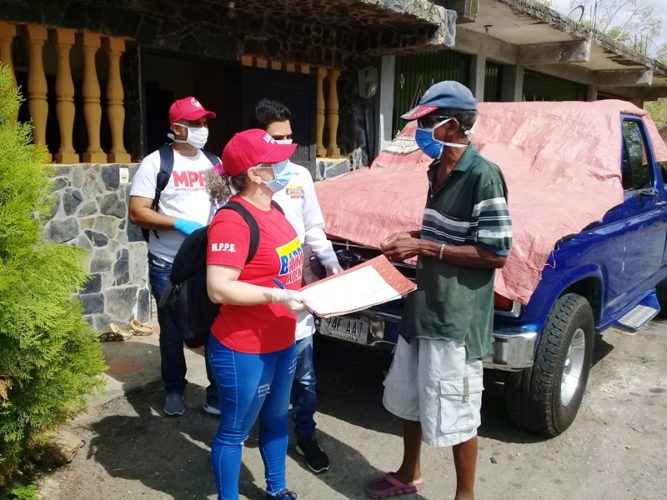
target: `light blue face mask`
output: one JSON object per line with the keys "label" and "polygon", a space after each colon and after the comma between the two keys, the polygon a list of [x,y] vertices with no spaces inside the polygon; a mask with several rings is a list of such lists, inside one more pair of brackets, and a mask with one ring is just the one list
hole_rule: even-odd
{"label": "light blue face mask", "polygon": [[417,128],[415,135],[416,142],[420,149],[428,156],[434,159],[439,159],[441,156],[445,146],[461,148],[467,147],[467,144],[463,144],[440,141],[434,138],[434,133],[436,129],[453,119],[450,117],[429,129]]}
{"label": "light blue face mask", "polygon": [[274,176],[274,180],[266,182],[267,187],[274,193],[278,192],[285,188],[289,183],[292,173],[291,165],[288,159],[278,163],[271,164]]}

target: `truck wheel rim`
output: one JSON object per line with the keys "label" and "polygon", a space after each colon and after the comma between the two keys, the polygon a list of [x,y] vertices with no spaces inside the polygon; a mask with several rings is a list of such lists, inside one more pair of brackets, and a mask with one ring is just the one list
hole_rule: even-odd
{"label": "truck wheel rim", "polygon": [[567,352],[563,369],[563,375],[561,383],[561,405],[568,406],[577,392],[579,388],[584,363],[585,349],[585,334],[583,329],[578,328],[573,335]]}

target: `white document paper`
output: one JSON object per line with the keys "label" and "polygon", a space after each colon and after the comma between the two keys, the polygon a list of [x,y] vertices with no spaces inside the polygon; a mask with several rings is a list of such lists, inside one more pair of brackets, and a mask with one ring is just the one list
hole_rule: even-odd
{"label": "white document paper", "polygon": [[415,285],[402,275],[387,261],[385,257],[381,256],[366,263],[305,287],[302,292],[306,306],[320,317],[329,317],[361,310],[382,303],[400,298],[402,294],[407,293],[415,289]]}

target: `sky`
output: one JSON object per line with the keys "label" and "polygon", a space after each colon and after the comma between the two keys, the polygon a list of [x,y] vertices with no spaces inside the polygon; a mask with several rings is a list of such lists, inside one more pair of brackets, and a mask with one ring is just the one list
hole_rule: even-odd
{"label": "sky", "polygon": [[[637,0],[642,5],[652,6],[654,15],[662,20],[662,28],[661,32],[654,41],[655,43],[649,45],[648,50],[649,54],[655,56],[656,53],[659,46],[667,42],[667,0]],[[551,0],[552,8],[562,14],[568,14],[571,10],[571,0]],[[619,20],[623,18],[619,15]],[[585,15],[589,15],[588,11]]]}

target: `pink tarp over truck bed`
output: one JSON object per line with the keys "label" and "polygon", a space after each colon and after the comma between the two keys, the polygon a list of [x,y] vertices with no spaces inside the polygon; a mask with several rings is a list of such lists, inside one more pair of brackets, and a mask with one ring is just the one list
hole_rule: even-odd
{"label": "pink tarp over truck bed", "polygon": [[[481,103],[473,141],[482,155],[500,166],[507,182],[514,233],[513,246],[505,267],[496,274],[495,291],[505,297],[527,303],[536,287],[548,257],[560,239],[579,232],[590,223],[601,220],[606,212],[623,201],[624,194],[621,182],[621,112],[641,116],[648,129],[657,161],[667,161],[667,149],[649,115],[643,110],[625,101],[605,100],[593,102],[557,102]],[[326,223],[326,232],[332,237],[375,247],[387,236],[396,232],[420,229],[427,191],[426,170],[431,160],[417,149],[413,139],[415,124],[411,122],[377,158],[370,169],[362,169],[315,184]]]}

